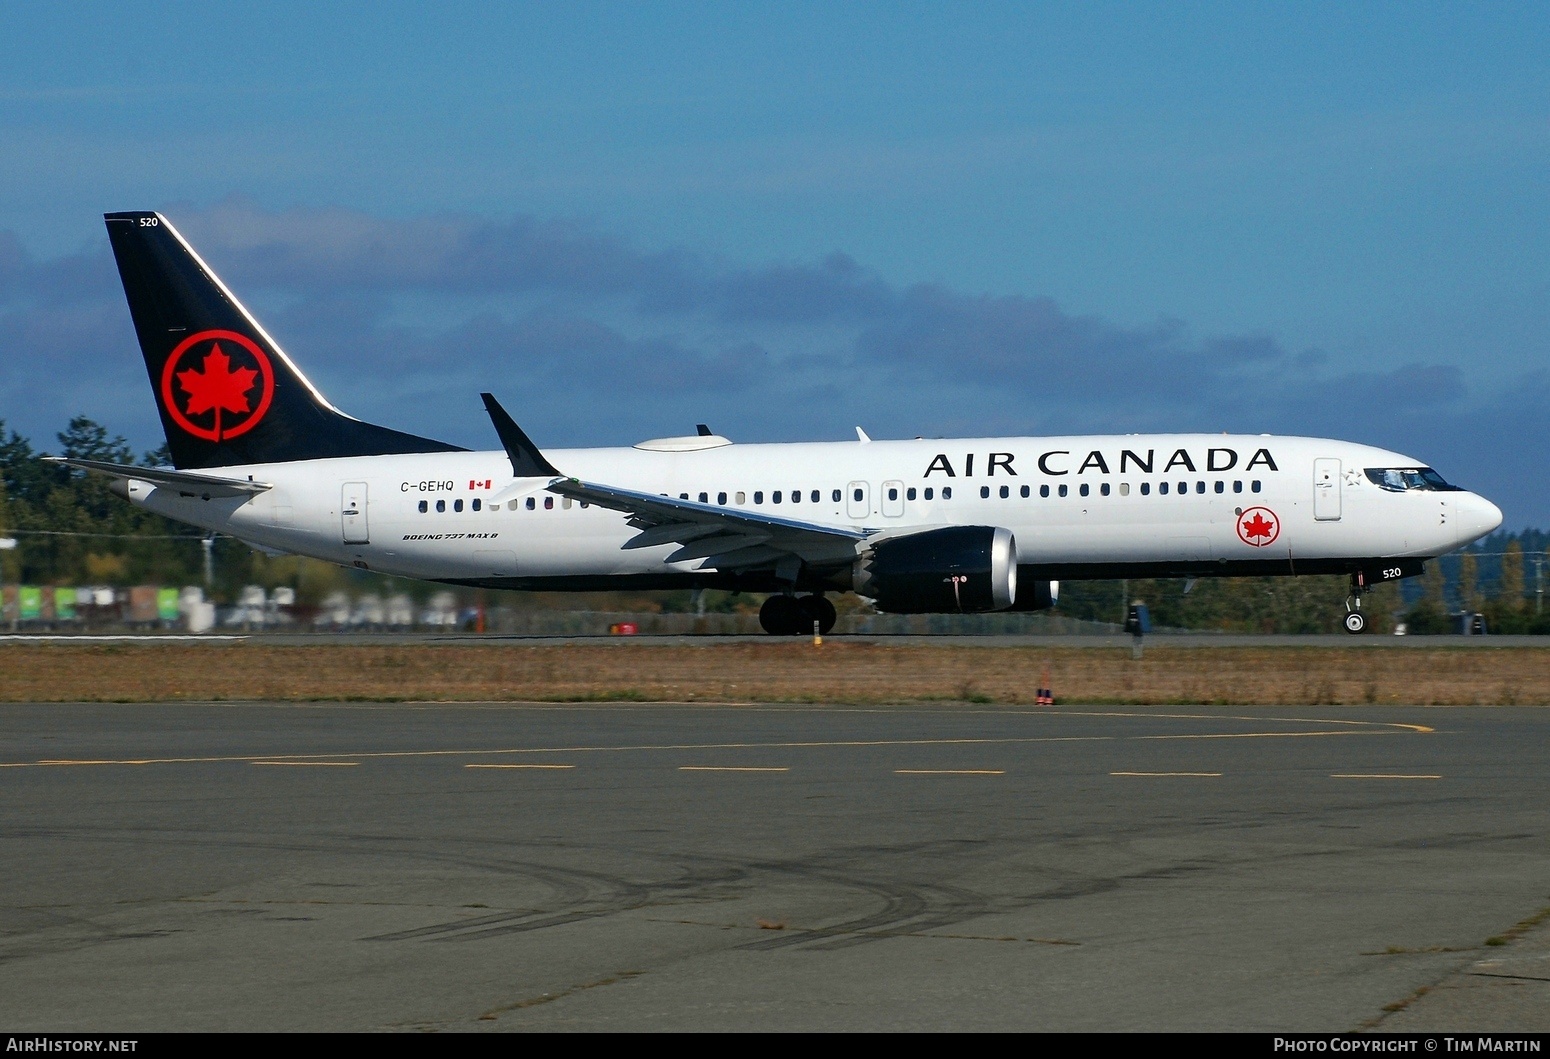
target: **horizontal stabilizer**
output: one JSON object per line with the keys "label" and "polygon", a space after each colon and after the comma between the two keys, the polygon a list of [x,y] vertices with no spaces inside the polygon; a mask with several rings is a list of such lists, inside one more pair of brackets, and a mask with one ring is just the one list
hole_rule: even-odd
{"label": "horizontal stabilizer", "polygon": [[480,395],[511,463],[516,478],[557,477],[562,475],[547,459],[491,394],[486,392]]}
{"label": "horizontal stabilizer", "polygon": [[273,488],[271,483],[228,478],[200,473],[162,468],[152,468],[65,457],[44,457],[44,461],[62,464],[126,480],[137,480],[203,497],[230,497],[255,495]]}

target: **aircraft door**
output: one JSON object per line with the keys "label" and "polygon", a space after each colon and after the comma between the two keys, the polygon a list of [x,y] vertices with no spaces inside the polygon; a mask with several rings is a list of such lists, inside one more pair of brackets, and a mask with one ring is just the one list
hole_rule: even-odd
{"label": "aircraft door", "polygon": [[342,544],[369,544],[367,507],[368,499],[366,482],[347,482],[342,486],[341,514]]}
{"label": "aircraft door", "polygon": [[858,481],[851,481],[846,488],[847,512],[849,518],[859,521],[869,518],[871,514],[869,483]]}
{"label": "aircraft door", "polygon": [[903,516],[904,510],[904,487],[902,481],[884,481],[882,485],[882,511],[884,516],[894,518]]}
{"label": "aircraft door", "polygon": [[1314,460],[1314,518],[1320,521],[1335,521],[1340,519],[1342,514],[1342,483],[1341,460],[1333,458],[1320,458]]}

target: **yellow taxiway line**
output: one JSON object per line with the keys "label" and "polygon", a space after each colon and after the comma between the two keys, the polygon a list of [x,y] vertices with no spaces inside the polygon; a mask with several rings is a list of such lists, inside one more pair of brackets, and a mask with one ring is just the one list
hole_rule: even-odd
{"label": "yellow taxiway line", "polygon": [[1152,772],[1130,771],[1117,771],[1109,773],[1111,776],[1134,777],[1221,777],[1224,773],[1216,772]]}
{"label": "yellow taxiway line", "polygon": [[[1075,742],[1111,742],[1166,740],[1286,739],[1411,734],[1432,734],[1433,728],[1388,722],[1336,721],[1324,718],[1290,718],[1210,717],[1206,715],[1150,715],[1171,719],[1270,721],[1281,723],[1327,724],[1349,726],[1333,730],[1119,735],[990,737],[848,740],[815,740],[694,744],[678,743],[671,744],[577,745],[473,749],[376,751],[350,755],[362,759],[380,759],[558,754],[771,749],[862,748],[949,746],[1018,746]],[[127,765],[279,762],[303,763],[332,755],[223,755],[129,759],[50,759],[27,762],[4,762],[0,767],[26,767],[80,765]],[[1069,715],[1129,717],[1149,715],[1093,712]]]}
{"label": "yellow taxiway line", "polygon": [[937,769],[896,769],[894,774],[903,775],[1004,775],[1006,770],[977,770],[969,769],[959,770]]}

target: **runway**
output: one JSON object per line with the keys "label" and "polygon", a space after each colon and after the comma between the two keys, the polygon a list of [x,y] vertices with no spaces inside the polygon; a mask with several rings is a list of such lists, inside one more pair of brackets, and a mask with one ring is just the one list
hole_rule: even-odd
{"label": "runway", "polygon": [[0,829],[7,853],[0,946],[0,1021],[15,1031],[296,1030],[1291,1030],[1550,1029],[1550,981],[1542,931],[1527,923],[1550,904],[1549,712],[1520,707],[1038,708],[933,704],[892,707],[581,704],[178,704],[0,705]]}

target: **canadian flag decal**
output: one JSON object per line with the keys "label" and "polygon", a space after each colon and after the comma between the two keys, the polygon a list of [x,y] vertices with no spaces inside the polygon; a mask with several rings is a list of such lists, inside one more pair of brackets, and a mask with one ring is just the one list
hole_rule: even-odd
{"label": "canadian flag decal", "polygon": [[492,480],[476,481],[478,480],[470,480],[469,487],[470,490],[480,490],[478,489],[489,490],[492,486]]}

